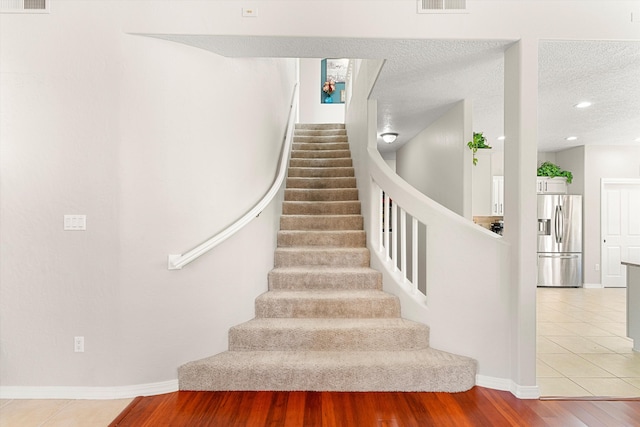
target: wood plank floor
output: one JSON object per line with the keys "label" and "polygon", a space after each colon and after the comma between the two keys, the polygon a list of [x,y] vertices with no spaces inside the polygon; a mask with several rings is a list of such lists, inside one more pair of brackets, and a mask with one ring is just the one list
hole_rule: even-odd
{"label": "wood plank floor", "polygon": [[137,398],[111,423],[109,427],[180,426],[257,426],[354,427],[493,426],[582,426],[597,427],[640,426],[640,399],[610,401],[596,400],[521,400],[507,392],[475,387],[469,391],[462,393],[391,393],[387,392],[365,393],[321,392],[188,392],[184,391],[161,395]]}

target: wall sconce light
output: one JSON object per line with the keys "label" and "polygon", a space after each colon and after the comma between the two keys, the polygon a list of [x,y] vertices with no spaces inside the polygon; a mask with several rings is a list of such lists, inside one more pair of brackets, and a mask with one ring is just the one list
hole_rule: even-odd
{"label": "wall sconce light", "polygon": [[380,135],[384,142],[388,143],[389,144],[393,143],[396,139],[398,135],[398,133],[390,132],[385,132],[387,133],[383,133]]}

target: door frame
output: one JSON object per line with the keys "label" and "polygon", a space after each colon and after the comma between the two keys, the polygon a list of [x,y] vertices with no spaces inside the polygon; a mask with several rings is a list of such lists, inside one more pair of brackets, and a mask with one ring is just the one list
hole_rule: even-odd
{"label": "door frame", "polygon": [[599,243],[600,249],[600,282],[602,287],[604,288],[603,277],[603,270],[605,265],[604,261],[604,235],[603,231],[605,227],[604,221],[606,208],[604,198],[604,190],[606,185],[628,185],[637,186],[640,188],[640,178],[601,178],[600,195],[600,239]]}

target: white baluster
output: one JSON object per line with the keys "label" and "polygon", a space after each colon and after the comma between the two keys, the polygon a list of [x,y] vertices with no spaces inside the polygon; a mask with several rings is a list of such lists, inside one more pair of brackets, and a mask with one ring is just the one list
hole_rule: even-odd
{"label": "white baluster", "polygon": [[397,217],[398,211],[398,207],[396,203],[392,203],[392,213],[393,211],[392,220],[392,256],[393,262],[394,268],[393,266],[393,271],[398,271],[397,262],[398,255],[397,252],[398,242]]}
{"label": "white baluster", "polygon": [[415,293],[418,289],[418,227],[418,221],[414,216],[412,219],[412,276],[413,290]]}
{"label": "white baluster", "polygon": [[385,253],[385,258],[388,262],[390,259],[389,234],[390,226],[389,227],[390,221],[389,216],[390,212],[389,205],[389,197],[387,193],[385,193],[384,198],[384,233],[385,241],[384,239]]}
{"label": "white baluster", "polygon": [[401,241],[401,270],[405,283],[407,280],[407,252],[406,248],[407,244],[406,213],[401,207],[401,217],[400,215],[401,225],[400,233]]}

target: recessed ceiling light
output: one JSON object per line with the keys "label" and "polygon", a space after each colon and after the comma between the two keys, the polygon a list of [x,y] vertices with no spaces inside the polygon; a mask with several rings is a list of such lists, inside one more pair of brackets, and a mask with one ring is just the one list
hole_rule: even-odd
{"label": "recessed ceiling light", "polygon": [[577,108],[586,108],[592,105],[592,103],[588,101],[584,101],[574,105]]}
{"label": "recessed ceiling light", "polygon": [[501,141],[505,140],[506,137],[504,136],[500,136],[496,139]]}
{"label": "recessed ceiling light", "polygon": [[570,136],[566,138],[564,138],[568,141],[574,141],[578,139],[576,136]]}
{"label": "recessed ceiling light", "polygon": [[634,140],[636,142],[640,142],[640,137],[639,137]]}

